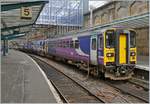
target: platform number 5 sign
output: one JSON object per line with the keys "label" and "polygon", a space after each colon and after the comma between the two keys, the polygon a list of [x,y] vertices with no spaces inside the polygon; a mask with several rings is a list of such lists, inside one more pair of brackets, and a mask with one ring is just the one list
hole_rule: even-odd
{"label": "platform number 5 sign", "polygon": [[32,8],[30,7],[22,7],[21,10],[21,19],[32,19]]}

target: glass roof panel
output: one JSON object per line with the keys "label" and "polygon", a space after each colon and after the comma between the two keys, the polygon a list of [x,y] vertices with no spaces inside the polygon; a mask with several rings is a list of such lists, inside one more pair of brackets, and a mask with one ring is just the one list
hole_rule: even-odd
{"label": "glass roof panel", "polygon": [[41,24],[58,25],[64,25],[77,26],[81,26],[82,24],[83,17],[82,6],[83,8],[82,4],[82,0],[49,0],[49,4],[45,5],[45,6],[38,19],[36,23],[37,24]]}

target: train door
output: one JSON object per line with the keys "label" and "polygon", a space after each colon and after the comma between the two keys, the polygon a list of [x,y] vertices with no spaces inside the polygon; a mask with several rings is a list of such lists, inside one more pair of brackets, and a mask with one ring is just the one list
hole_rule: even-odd
{"label": "train door", "polygon": [[94,65],[97,65],[97,35],[92,35],[94,36],[91,36],[90,49],[90,63]]}
{"label": "train door", "polygon": [[119,39],[119,63],[122,64],[126,64],[126,60],[127,61],[126,59],[127,55],[127,43],[126,45],[127,39],[127,35],[125,34],[120,34]]}

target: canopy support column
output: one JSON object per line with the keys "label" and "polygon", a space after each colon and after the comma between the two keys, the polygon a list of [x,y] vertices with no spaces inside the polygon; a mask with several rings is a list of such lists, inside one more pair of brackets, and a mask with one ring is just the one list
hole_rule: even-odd
{"label": "canopy support column", "polygon": [[5,55],[8,54],[8,40],[9,39],[5,38],[3,40],[3,56],[7,56]]}
{"label": "canopy support column", "polygon": [[6,38],[5,40],[6,44],[5,42],[6,46],[6,54],[8,54],[8,39]]}
{"label": "canopy support column", "polygon": [[7,45],[5,45],[6,43],[5,44],[6,41],[4,37],[3,44],[3,56],[6,56],[6,50],[5,52],[6,48],[5,46]]}

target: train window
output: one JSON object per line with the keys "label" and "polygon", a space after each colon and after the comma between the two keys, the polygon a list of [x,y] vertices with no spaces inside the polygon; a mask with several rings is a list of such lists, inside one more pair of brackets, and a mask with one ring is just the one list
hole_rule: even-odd
{"label": "train window", "polygon": [[76,49],[79,48],[79,40],[75,40],[75,47]]}
{"label": "train window", "polygon": [[61,47],[61,41],[59,41],[59,47]]}
{"label": "train window", "polygon": [[54,47],[54,41],[52,41],[52,47]]}
{"label": "train window", "polygon": [[63,41],[61,41],[61,47],[63,47]]}
{"label": "train window", "polygon": [[69,48],[69,41],[66,42],[66,47]]}
{"label": "train window", "polygon": [[67,41],[64,41],[64,48],[67,48]]}
{"label": "train window", "polygon": [[57,41],[57,47],[59,47],[59,41]]}
{"label": "train window", "polygon": [[74,48],[73,43],[73,41],[71,41],[70,44],[70,48]]}
{"label": "train window", "polygon": [[42,45],[42,41],[40,41],[40,47]]}
{"label": "train window", "polygon": [[52,47],[52,42],[50,42],[50,46]]}
{"label": "train window", "polygon": [[45,42],[43,42],[43,50],[45,46]]}
{"label": "train window", "polygon": [[58,42],[56,40],[55,45],[56,48],[58,46]]}
{"label": "train window", "polygon": [[53,46],[54,47],[55,47],[55,43],[54,40],[52,44]]}
{"label": "train window", "polygon": [[64,41],[64,48],[66,48],[66,41]]}
{"label": "train window", "polygon": [[61,47],[61,41],[59,41],[59,47]]}
{"label": "train window", "polygon": [[108,30],[106,33],[106,48],[114,48],[115,44],[115,35],[113,30]]}
{"label": "train window", "polygon": [[136,46],[136,33],[134,31],[130,31],[130,47],[133,48]]}
{"label": "train window", "polygon": [[63,46],[65,49],[65,41],[63,41]]}
{"label": "train window", "polygon": [[100,37],[99,40],[99,48],[103,48],[103,37]]}
{"label": "train window", "polygon": [[96,38],[93,38],[92,41],[92,50],[96,50]]}

